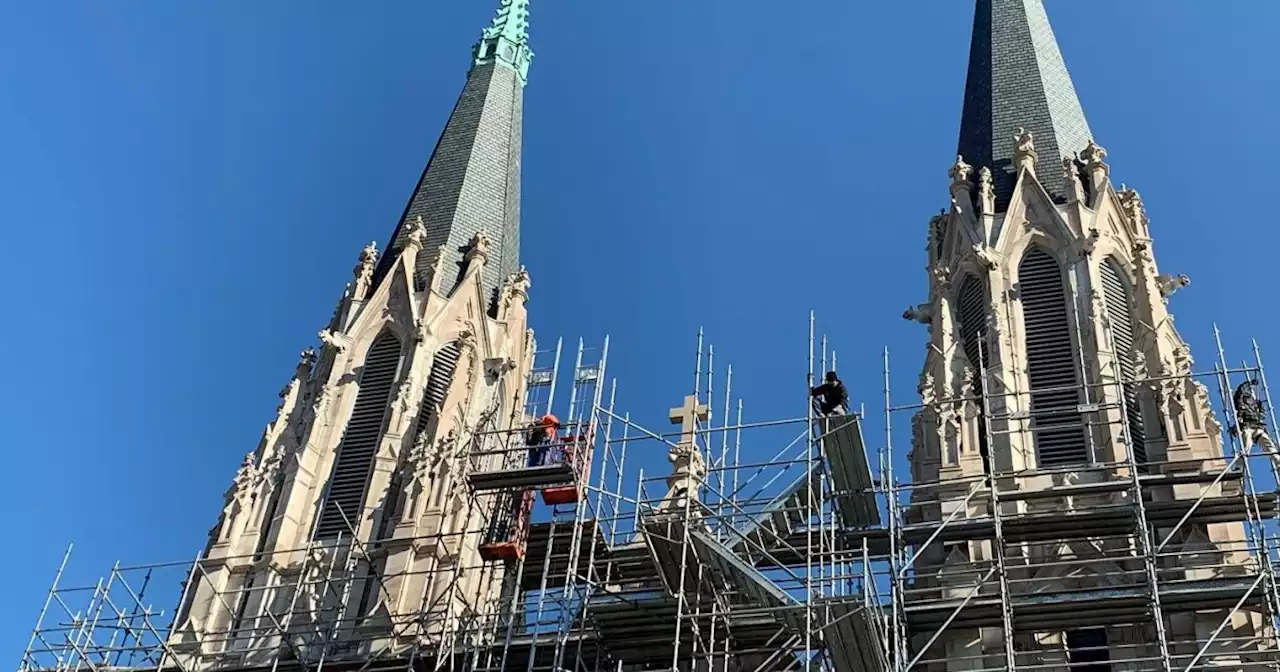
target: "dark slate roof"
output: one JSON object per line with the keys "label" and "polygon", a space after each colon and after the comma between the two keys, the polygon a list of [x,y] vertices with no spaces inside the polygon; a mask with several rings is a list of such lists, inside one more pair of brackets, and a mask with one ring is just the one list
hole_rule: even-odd
{"label": "dark slate roof", "polygon": [[444,276],[439,288],[447,293],[456,283],[463,268],[465,247],[477,232],[485,232],[491,244],[482,280],[489,301],[504,277],[519,270],[520,165],[523,85],[517,72],[497,62],[473,68],[446,126],[402,216],[375,276],[379,280],[389,270],[404,242],[406,226],[421,215],[427,228],[425,242],[416,262],[417,282],[424,283],[442,245],[445,257],[440,267]]}
{"label": "dark slate roof", "polygon": [[1015,132],[1022,126],[1033,133],[1037,156],[1037,177],[1057,200],[1066,196],[1062,158],[1082,151],[1092,136],[1047,17],[1042,0],[977,0],[958,149],[967,163],[976,167],[987,166],[993,170],[998,209],[1004,210],[1014,187],[1013,153]]}
{"label": "dark slate roof", "polygon": [[415,284],[422,288],[443,246],[441,291],[448,292],[455,286],[463,269],[465,249],[474,235],[483,232],[489,240],[488,259],[481,279],[487,300],[492,301],[503,278],[519,270],[520,169],[522,145],[523,88],[532,54],[528,46],[528,0],[502,0],[491,23],[473,49],[473,63],[466,84],[409,201],[375,273],[375,283],[381,280],[392,266],[405,242],[407,226],[421,216],[427,229],[424,244],[417,258]]}

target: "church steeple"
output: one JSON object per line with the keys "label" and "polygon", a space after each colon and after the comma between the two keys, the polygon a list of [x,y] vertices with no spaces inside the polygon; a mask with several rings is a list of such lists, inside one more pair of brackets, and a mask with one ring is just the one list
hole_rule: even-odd
{"label": "church steeple", "polygon": [[528,8],[529,0],[503,0],[489,27],[485,29],[480,40],[474,47],[475,65],[479,66],[494,62],[500,62],[518,72],[522,82],[526,79],[528,70],[533,54],[528,45]]}
{"label": "church steeple", "polygon": [[[491,302],[502,279],[519,271],[519,238],[523,90],[532,55],[527,34],[529,0],[501,0],[495,16],[474,47],[472,68],[449,120],[408,203],[375,274],[375,285],[386,275],[405,248],[408,227],[421,216],[426,231],[415,264],[415,285],[419,290],[431,286],[446,295],[453,290],[465,271],[466,252],[478,235],[487,241],[489,250],[481,279],[485,302]],[[434,280],[428,277],[436,271],[443,277]]]}
{"label": "church steeple", "polygon": [[1063,172],[1055,167],[1064,159],[1084,150],[1092,136],[1041,0],[977,0],[960,132],[958,152],[970,166],[988,166],[992,169],[997,210],[1004,211],[1016,181],[1015,136],[1023,127],[1032,134],[1041,166],[1056,166],[1039,172],[1037,178],[1056,200],[1064,200],[1071,194]]}

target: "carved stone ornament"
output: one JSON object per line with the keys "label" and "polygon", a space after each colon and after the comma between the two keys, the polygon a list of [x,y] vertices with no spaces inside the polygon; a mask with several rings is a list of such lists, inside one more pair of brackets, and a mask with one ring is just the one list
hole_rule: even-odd
{"label": "carved stone ornament", "polygon": [[937,264],[931,270],[931,282],[935,290],[939,292],[945,292],[950,288],[952,277],[952,271],[950,267],[944,264]]}
{"label": "carved stone ornament", "polygon": [[248,453],[242,462],[233,480],[233,485],[234,495],[236,499],[243,501],[251,494],[252,486],[255,483],[257,475],[257,469],[255,457],[253,453]]}
{"label": "carved stone ornament", "polygon": [[417,318],[414,322],[414,335],[418,343],[422,343],[426,342],[430,332],[428,321],[422,318]]}
{"label": "carved stone ornament", "polygon": [[1091,168],[1104,165],[1104,161],[1107,155],[1107,151],[1096,143],[1093,139],[1090,139],[1085,147],[1080,153],[1080,157],[1087,167]]}
{"label": "carved stone ornament", "polygon": [[1077,201],[1083,200],[1084,194],[1084,190],[1077,167],[1077,159],[1073,156],[1063,158],[1063,175],[1066,182],[1068,193],[1072,200]]}
{"label": "carved stone ornament", "polygon": [[1014,137],[1015,149],[1014,154],[1015,164],[1029,170],[1034,169],[1037,154],[1035,146],[1033,133],[1023,128],[1019,128]]}
{"label": "carved stone ornament", "polygon": [[401,414],[408,414],[413,407],[413,399],[416,388],[416,382],[412,373],[409,373],[400,384],[397,393],[398,404]]}
{"label": "carved stone ornament", "polygon": [[372,241],[362,249],[357,265],[354,267],[353,272],[358,283],[362,281],[366,283],[371,279],[376,264],[378,260],[378,254],[376,242]]}
{"label": "carved stone ornament", "polygon": [[979,171],[978,190],[982,214],[995,214],[995,197],[992,170],[984,165]]}
{"label": "carved stone ornament", "polygon": [[952,181],[952,185],[968,185],[970,182],[970,177],[972,173],[972,167],[964,161],[963,157],[958,155],[955,164],[949,169],[948,174]]}
{"label": "carved stone ornament", "polygon": [[420,214],[408,223],[406,231],[406,245],[420,250],[425,241],[426,235],[426,225]]}
{"label": "carved stone ornament", "polygon": [[465,259],[468,263],[477,258],[483,262],[487,262],[490,243],[488,236],[482,232],[478,232],[472,236],[468,244]]}
{"label": "carved stone ornament", "polygon": [[487,374],[495,378],[500,377],[517,368],[517,364],[513,358],[504,354],[503,356],[487,358],[484,362],[485,369]]}
{"label": "carved stone ornament", "polygon": [[1078,247],[1081,257],[1088,257],[1094,253],[1097,244],[1101,238],[1101,232],[1095,228],[1090,228],[1085,236],[1078,242]]}
{"label": "carved stone ornament", "polygon": [[989,271],[995,271],[999,266],[999,262],[997,254],[993,249],[983,244],[979,243],[971,246],[971,251],[978,260],[981,266]]}
{"label": "carved stone ornament", "polygon": [[1190,285],[1191,281],[1189,277],[1183,274],[1172,276],[1168,274],[1160,274],[1156,279],[1157,286],[1162,297],[1169,298],[1179,290]]}
{"label": "carved stone ornament", "polygon": [[437,248],[433,259],[430,265],[430,269],[429,290],[436,292],[440,292],[443,279],[443,266],[446,255],[446,247],[443,245]]}
{"label": "carved stone ornament", "polygon": [[927,406],[933,404],[936,400],[935,380],[931,372],[926,371],[922,373],[918,382],[917,391],[920,396],[922,403]]}
{"label": "carved stone ornament", "polygon": [[934,312],[932,303],[925,302],[909,308],[903,312],[902,317],[907,320],[917,322],[923,324],[931,324]]}
{"label": "carved stone ornament", "polygon": [[317,335],[324,345],[333,349],[338,352],[343,352],[348,345],[349,339],[344,335],[333,331],[329,329],[320,330]]}
{"label": "carved stone ornament", "polygon": [[1141,225],[1145,217],[1145,210],[1143,202],[1140,196],[1136,190],[1129,189],[1126,185],[1122,184],[1120,189],[1117,193],[1121,206],[1125,213],[1135,225]]}
{"label": "carved stone ornament", "polygon": [[313,348],[307,347],[300,352],[299,359],[295,369],[295,377],[301,380],[305,380],[310,377],[312,368],[317,360],[317,353]]}

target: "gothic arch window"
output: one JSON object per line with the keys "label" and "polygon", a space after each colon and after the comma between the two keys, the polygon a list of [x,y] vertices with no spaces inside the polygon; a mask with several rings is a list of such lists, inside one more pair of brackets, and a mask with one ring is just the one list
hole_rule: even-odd
{"label": "gothic arch window", "polygon": [[428,431],[432,421],[436,420],[439,413],[442,408],[452,384],[461,353],[460,342],[454,341],[441,347],[435,354],[424,392],[416,425],[416,432]]}
{"label": "gothic arch window", "polygon": [[1031,248],[1023,258],[1018,269],[1019,293],[1022,307],[1027,371],[1030,388],[1031,429],[1039,467],[1048,467],[1087,463],[1089,458],[1079,407],[1079,396],[1075,348],[1072,342],[1068,298],[1062,270],[1055,258],[1040,248]]}
{"label": "gothic arch window", "polygon": [[1132,311],[1131,294],[1122,269],[1115,257],[1108,257],[1099,268],[1106,316],[1110,326],[1110,334],[1122,385],[1129,435],[1134,458],[1142,472],[1147,470],[1146,430],[1139,400],[1137,381],[1140,375],[1136,342],[1135,319]]}
{"label": "gothic arch window", "polygon": [[401,342],[391,331],[383,331],[370,347],[361,370],[358,383],[359,391],[336,456],[328,484],[326,496],[315,530],[315,539],[331,538],[348,532],[347,519],[354,527],[359,525],[377,447],[386,422],[390,399],[401,362]]}
{"label": "gothic arch window", "polygon": [[987,339],[987,301],[985,284],[975,276],[967,276],[961,284],[956,296],[957,312],[960,336],[965,355],[971,367],[971,378],[968,382],[976,398],[975,402],[978,408],[978,443],[984,469],[989,471],[987,425],[982,370],[989,365],[990,357]]}

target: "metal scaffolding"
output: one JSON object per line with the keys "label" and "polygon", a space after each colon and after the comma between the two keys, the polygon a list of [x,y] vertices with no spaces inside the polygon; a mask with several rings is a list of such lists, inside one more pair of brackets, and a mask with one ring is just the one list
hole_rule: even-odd
{"label": "metal scaffolding", "polygon": [[[385,564],[384,539],[362,542],[353,533],[281,554],[303,559],[302,568],[261,583],[219,586],[216,597],[227,617],[194,644],[179,637],[185,615],[153,610],[149,604],[175,604],[207,574],[204,561],[114,568],[93,586],[67,587],[60,568],[19,667],[20,672],[116,669],[303,669],[534,671],[642,670],[900,672],[943,670],[1178,670],[1279,667],[1276,501],[1274,449],[1240,437],[1230,392],[1240,376],[1258,379],[1273,429],[1277,424],[1257,346],[1249,363],[1230,368],[1217,333],[1218,359],[1212,370],[1189,375],[1210,382],[1224,421],[1222,454],[1191,460],[1138,460],[1123,384],[1159,384],[1163,379],[1123,382],[1119,374],[1083,386],[1078,412],[1091,431],[1122,446],[1123,459],[1057,468],[1019,469],[987,450],[977,474],[954,470],[932,479],[901,477],[906,451],[894,445],[897,428],[929,404],[893,405],[887,350],[884,357],[883,443],[870,450],[864,440],[865,413],[822,418],[806,396],[792,418],[746,422],[728,370],[717,398],[713,350],[699,336],[692,395],[694,432],[653,432],[615,408],[616,381],[605,388],[608,340],[598,352],[578,345],[561,435],[534,450],[520,430],[500,431],[494,417],[482,418],[461,441],[463,472],[452,486],[467,492],[457,531],[408,541],[476,562],[437,565],[423,578]],[[985,385],[978,396],[929,403],[982,402],[986,447],[1010,436],[1034,436],[1036,413],[1012,413],[1010,397],[1031,393]],[[527,381],[525,420],[555,410],[562,347],[537,358]],[[645,474],[626,453],[637,443],[664,446],[694,487],[683,491],[673,474]],[[434,598],[413,609],[382,604],[387,583],[421,580]],[[809,319],[807,384],[836,364]],[[254,556],[252,562],[271,567],[278,558]]]}

